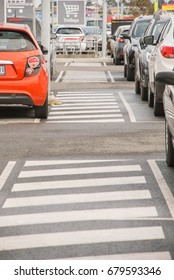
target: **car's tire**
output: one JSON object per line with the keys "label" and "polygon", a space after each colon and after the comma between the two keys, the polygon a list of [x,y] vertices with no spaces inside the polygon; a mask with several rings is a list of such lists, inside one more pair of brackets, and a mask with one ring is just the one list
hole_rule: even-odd
{"label": "car's tire", "polygon": [[127,75],[127,65],[124,64],[124,76],[126,79]]}
{"label": "car's tire", "polygon": [[153,107],[154,103],[154,95],[150,88],[150,86],[148,83],[148,95],[147,93],[148,99],[148,103],[149,107]]}
{"label": "car's tire", "polygon": [[113,55],[113,64],[115,64],[115,59]]}
{"label": "car's tire", "polygon": [[165,124],[165,142],[166,158],[166,162],[169,167],[173,167],[174,165],[174,148],[172,142],[172,137],[166,121]]}
{"label": "car's tire", "polygon": [[41,118],[46,119],[48,116],[48,94],[47,96],[43,106],[34,106],[35,114],[35,118]]}
{"label": "car's tire", "polygon": [[148,99],[148,88],[147,87],[143,87],[141,84],[140,88],[140,92],[141,98],[144,102],[145,101]]}
{"label": "car's tire", "polygon": [[135,79],[134,69],[130,68],[128,64],[127,67],[127,74],[126,75],[127,81],[134,81]]}
{"label": "car's tire", "polygon": [[140,94],[140,81],[137,80],[137,78],[135,78],[135,92],[136,94]]}
{"label": "car's tire", "polygon": [[156,94],[154,94],[154,115],[157,116],[164,116],[164,112],[163,103],[157,101],[156,96]]}

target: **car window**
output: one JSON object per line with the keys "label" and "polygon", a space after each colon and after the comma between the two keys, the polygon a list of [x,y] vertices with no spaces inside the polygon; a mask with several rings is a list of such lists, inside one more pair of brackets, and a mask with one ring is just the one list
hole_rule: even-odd
{"label": "car window", "polygon": [[148,21],[137,21],[135,25],[133,30],[132,35],[133,38],[137,38],[138,36],[138,38],[142,37],[148,25],[150,20]]}
{"label": "car window", "polygon": [[164,27],[165,23],[166,22],[157,22],[154,26],[153,31],[152,29],[152,34],[154,37],[155,42],[157,39],[158,41],[158,39],[163,27]]}
{"label": "car window", "polygon": [[0,30],[0,51],[28,51],[36,49],[36,47],[33,42],[29,35],[27,33],[23,32],[8,30]]}
{"label": "car window", "polygon": [[70,34],[68,35],[75,34],[82,34],[82,31],[80,29],[76,28],[59,28],[56,33],[59,34]]}
{"label": "car window", "polygon": [[171,21],[168,21],[164,26],[162,30],[161,34],[159,38],[159,41],[162,41],[165,37],[169,31],[172,24]]}

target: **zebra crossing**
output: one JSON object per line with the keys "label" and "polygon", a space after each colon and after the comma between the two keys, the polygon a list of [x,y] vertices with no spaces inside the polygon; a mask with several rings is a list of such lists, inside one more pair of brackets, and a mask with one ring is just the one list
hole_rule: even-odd
{"label": "zebra crossing", "polygon": [[[26,161],[19,173],[15,183],[12,186],[10,195],[5,200],[2,206],[0,220],[0,227],[1,231],[0,240],[0,258],[15,254],[19,259],[25,251],[25,258],[29,258],[32,254],[39,259],[49,259],[58,258],[69,259],[73,258],[102,259],[132,259],[133,255],[137,259],[147,258],[148,259],[171,259],[170,253],[164,249],[165,236],[163,228],[160,224],[148,224],[145,220],[159,218],[158,210],[153,203],[153,199],[146,178],[143,173],[143,169],[141,165],[136,163],[132,160],[94,160],[87,159],[85,160],[60,160]],[[119,246],[124,247],[125,252],[119,253]],[[141,246],[136,249],[135,243],[141,241]],[[156,249],[152,246],[158,241],[160,245]],[[8,234],[3,235],[4,229],[8,229]],[[101,252],[97,249],[100,244]],[[34,228],[31,232],[31,226]],[[144,224],[140,223],[144,220]]]}
{"label": "zebra crossing", "polygon": [[124,119],[117,102],[113,94],[114,93],[101,93],[79,92],[67,92],[59,93],[55,96],[62,101],[62,105],[56,106],[52,106],[46,123],[110,123],[117,123],[124,122]]}

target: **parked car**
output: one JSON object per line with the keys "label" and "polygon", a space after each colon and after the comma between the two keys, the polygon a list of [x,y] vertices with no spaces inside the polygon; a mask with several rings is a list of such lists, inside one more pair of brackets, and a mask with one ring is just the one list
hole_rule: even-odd
{"label": "parked car", "polygon": [[168,166],[174,166],[174,71],[166,71],[164,72],[159,72],[156,74],[155,81],[165,87],[165,89],[163,95],[163,100],[165,116],[165,143],[166,157],[166,161]]}
{"label": "parked car", "polygon": [[102,49],[102,34],[100,28],[95,26],[87,26],[82,28],[84,32],[85,35],[84,40],[85,44],[86,42],[86,50],[88,51],[92,50],[96,50],[101,51]]}
{"label": "parked car", "polygon": [[27,25],[21,25],[5,23],[0,25],[0,104],[18,104],[32,106],[35,111],[35,118],[47,118],[48,112],[48,73],[45,60],[43,54],[46,54],[48,51],[42,46],[42,52],[37,42],[30,29]]}
{"label": "parked car", "polygon": [[153,50],[155,47],[155,45],[146,45],[144,41],[144,37],[147,36],[153,35],[154,37],[154,44],[158,39],[163,27],[168,19],[168,16],[161,15],[159,14],[155,14],[154,18],[151,20],[145,31],[144,35],[140,39],[139,43],[135,52],[135,91],[136,93],[141,95],[141,99],[143,100],[147,100],[148,98],[148,59],[150,54]]}
{"label": "parked car", "polygon": [[135,18],[130,27],[128,34],[124,34],[123,37],[124,40],[125,38],[124,53],[124,75],[127,79],[129,81],[133,81],[135,77],[134,69],[135,67],[135,61],[134,54],[138,44],[139,44],[139,40],[143,35],[149,23],[153,17],[153,16],[149,15],[151,16],[142,16]]}
{"label": "parked car", "polygon": [[[145,43],[148,45],[154,45],[155,43],[155,47],[151,53],[149,57],[149,62],[148,72],[149,76],[148,91],[148,98],[151,98],[153,103],[154,103],[154,114],[155,116],[159,116],[164,115],[163,104],[163,94],[165,85],[162,85],[162,84],[155,81],[155,77],[158,72],[168,71],[172,71],[173,70],[174,60],[174,25],[174,17],[173,15],[169,16],[169,17],[162,30],[159,38],[156,43],[153,35],[145,37]],[[150,100],[149,103],[151,102]]]}
{"label": "parked car", "polygon": [[59,26],[56,32],[57,36],[56,51],[56,53],[68,53],[85,52],[86,48],[86,44],[84,40],[85,36],[83,29],[81,27],[73,26]]}
{"label": "parked car", "polygon": [[124,25],[126,26],[122,26],[118,27],[118,28],[115,35],[113,39],[113,62],[115,65],[119,65],[123,63],[124,61],[124,51],[123,53],[124,42],[123,35],[128,33],[130,26],[131,25]]}

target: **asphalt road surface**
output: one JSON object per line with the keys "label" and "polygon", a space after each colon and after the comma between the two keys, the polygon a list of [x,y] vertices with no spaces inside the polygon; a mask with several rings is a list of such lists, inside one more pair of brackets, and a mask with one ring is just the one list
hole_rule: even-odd
{"label": "asphalt road surface", "polygon": [[134,92],[134,82],[127,82],[123,75],[123,66],[114,66],[109,58],[105,60],[99,59],[85,60],[81,59],[57,60],[55,79],[51,83],[51,105],[49,109],[49,116],[47,120],[34,119],[32,109],[20,107],[1,107],[0,112],[1,147],[0,152],[0,259],[42,259],[111,259],[126,260],[130,259],[165,260],[174,259],[174,189],[173,185],[174,177],[174,170],[165,164],[164,125],[164,117],[154,117],[153,110]]}

